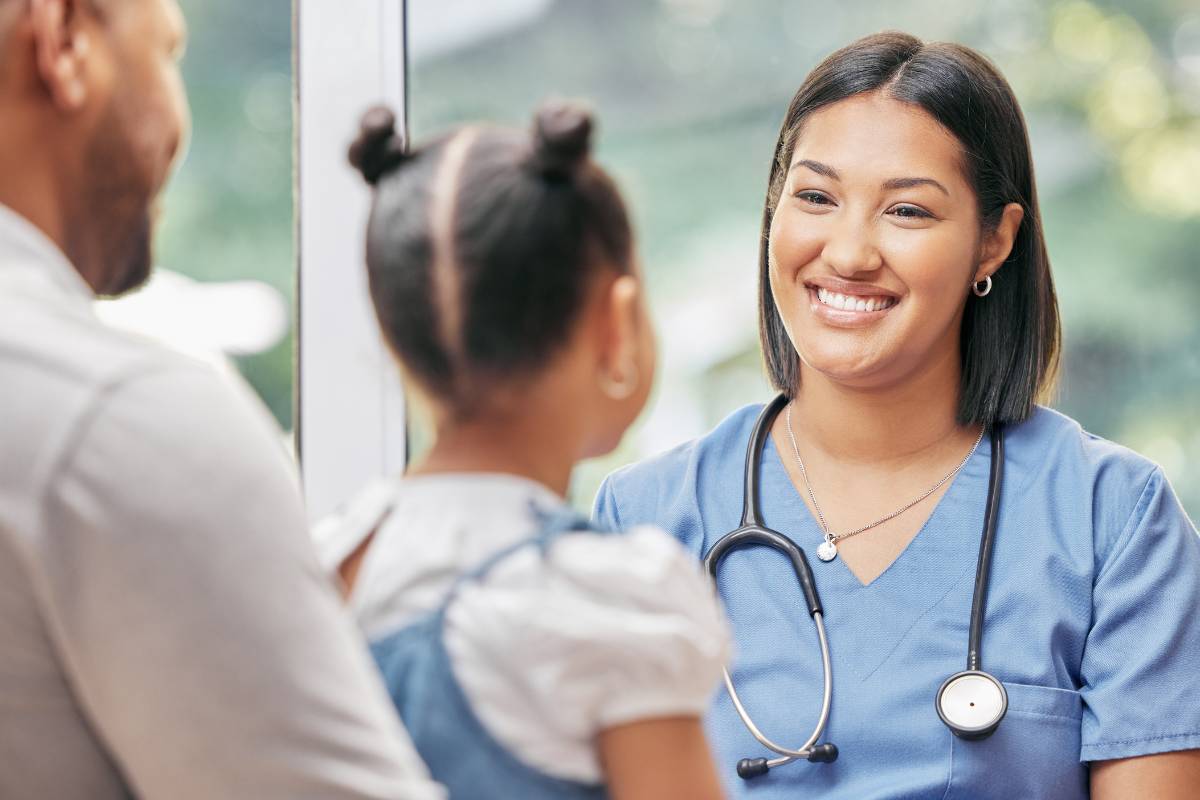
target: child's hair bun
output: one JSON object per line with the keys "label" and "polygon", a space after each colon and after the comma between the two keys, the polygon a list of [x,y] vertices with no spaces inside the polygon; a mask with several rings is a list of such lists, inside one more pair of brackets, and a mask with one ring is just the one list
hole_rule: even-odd
{"label": "child's hair bun", "polygon": [[536,113],[533,126],[533,148],[531,163],[534,169],[547,178],[566,179],[572,176],[581,164],[585,162],[590,154],[593,120],[589,111],[579,105],[566,102],[550,102],[543,105]]}
{"label": "child's hair bun", "polygon": [[378,106],[367,111],[361,119],[359,135],[350,147],[349,156],[350,163],[362,174],[367,183],[373,186],[385,175],[396,168],[408,158],[406,144],[395,128],[396,121],[394,113],[386,107]]}

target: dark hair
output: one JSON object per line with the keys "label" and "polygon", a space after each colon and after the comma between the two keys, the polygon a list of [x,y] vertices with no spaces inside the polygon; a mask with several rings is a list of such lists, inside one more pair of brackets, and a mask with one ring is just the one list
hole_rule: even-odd
{"label": "dark hair", "polygon": [[891,32],[865,37],[830,55],[810,73],[792,100],[782,126],[770,172],[760,244],[760,337],[770,378],[775,387],[791,396],[799,386],[799,361],[776,307],[768,279],[768,249],[771,224],[799,134],[807,118],[820,109],[859,94],[882,91],[889,97],[922,109],[956,137],[963,149],[965,174],[976,195],[981,223],[986,231],[998,225],[1005,205],[1019,202],[1025,214],[1008,259],[987,298],[968,297],[961,330],[962,378],[957,418],[963,424],[1014,422],[1028,418],[1036,401],[1052,392],[1057,376],[1061,338],[1057,302],[1041,225],[1028,136],[1019,104],[1005,79],[987,59],[967,47],[946,43],[925,43],[907,34]]}
{"label": "dark hair", "polygon": [[601,268],[625,274],[632,270],[632,234],[625,207],[611,178],[589,158],[593,125],[591,114],[574,105],[553,102],[538,110],[530,132],[487,126],[465,127],[410,153],[395,132],[393,115],[385,109],[373,109],[364,116],[360,136],[351,148],[350,159],[376,191],[367,236],[367,263],[371,296],[385,336],[409,374],[461,417],[477,411],[488,383],[537,372],[570,335],[588,289]]}

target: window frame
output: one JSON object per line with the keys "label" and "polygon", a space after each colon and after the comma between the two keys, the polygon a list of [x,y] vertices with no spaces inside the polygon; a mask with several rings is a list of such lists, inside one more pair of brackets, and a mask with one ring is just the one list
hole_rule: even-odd
{"label": "window frame", "polygon": [[375,478],[403,470],[407,453],[406,410],[399,374],[378,330],[368,294],[363,254],[370,192],[345,158],[363,110],[382,102],[396,111],[399,126],[407,131],[406,1],[402,0],[294,0],[296,162],[295,209],[296,267],[295,442],[310,519],[320,519]]}

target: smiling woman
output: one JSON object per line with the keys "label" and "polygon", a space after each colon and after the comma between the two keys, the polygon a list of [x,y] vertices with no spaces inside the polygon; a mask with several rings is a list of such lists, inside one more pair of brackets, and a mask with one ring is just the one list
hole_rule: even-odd
{"label": "smiling woman", "polygon": [[[835,347],[846,337],[803,337],[805,315],[794,299],[776,304],[781,260],[795,267],[811,261],[813,247],[822,247],[830,276],[805,280],[803,288],[859,296],[869,291],[859,282],[849,287],[842,279],[878,269],[885,257],[896,270],[889,284],[869,290],[899,306],[886,323],[857,338],[855,349],[877,354],[875,365],[896,375],[916,364],[887,357],[888,349],[904,342],[908,352],[939,345],[943,361],[958,359],[961,330],[962,388],[956,417],[966,425],[1026,419],[1036,399],[1045,399],[1054,385],[1061,338],[1057,306],[1032,175],[1028,137],[1017,101],[1004,81],[985,60],[967,48],[951,44],[926,44],[900,35],[878,37],[876,47],[893,52],[903,65],[882,60],[847,71],[843,65],[854,53],[835,54],[813,72],[791,103],[774,159],[764,214],[761,259],[760,331],[773,385],[787,394],[799,384],[799,365],[811,348]],[[835,313],[846,308],[835,301],[812,306],[836,327],[860,327],[877,319]],[[986,303],[966,300],[974,283],[997,287]],[[794,229],[797,213],[811,217],[800,233]],[[861,362],[854,369],[870,371],[872,365]]]}
{"label": "smiling woman", "polygon": [[[1024,119],[1008,83],[990,63],[969,49],[893,33],[866,37],[831,55],[810,74],[791,102],[775,149],[764,210],[759,271],[761,342],[778,399],[768,406],[738,409],[707,436],[610,476],[597,497],[597,517],[613,526],[659,523],[710,563],[723,558],[718,585],[738,637],[731,680],[757,728],[728,697],[713,705],[708,724],[732,795],[770,799],[809,793],[825,797],[1114,798],[1145,790],[1157,798],[1188,798],[1200,777],[1200,701],[1189,654],[1200,651],[1200,541],[1158,466],[1083,431],[1075,421],[1037,404],[1055,384],[1060,338],[1057,303],[1045,246]],[[755,525],[820,556],[811,578],[825,606],[807,599],[772,547],[725,549]],[[802,747],[767,744],[809,730],[819,708],[826,738],[812,753],[837,743],[837,763],[803,763],[818,734]],[[797,657],[814,646],[795,610],[808,607],[821,622],[823,659]],[[954,698],[989,685],[987,725],[961,724],[979,710]],[[742,508],[743,528],[726,537]],[[764,745],[782,757],[756,759]]]}

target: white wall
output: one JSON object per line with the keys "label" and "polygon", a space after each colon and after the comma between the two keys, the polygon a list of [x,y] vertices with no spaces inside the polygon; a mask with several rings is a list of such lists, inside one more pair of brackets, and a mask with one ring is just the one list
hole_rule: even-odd
{"label": "white wall", "polygon": [[364,109],[384,102],[404,117],[404,0],[296,0],[297,162],[298,280],[297,445],[311,518],[322,517],[373,477],[402,469],[405,455],[404,410],[398,377],[377,331],[367,292],[363,260],[365,227],[370,195],[365,183],[348,165],[346,153]]}

